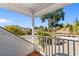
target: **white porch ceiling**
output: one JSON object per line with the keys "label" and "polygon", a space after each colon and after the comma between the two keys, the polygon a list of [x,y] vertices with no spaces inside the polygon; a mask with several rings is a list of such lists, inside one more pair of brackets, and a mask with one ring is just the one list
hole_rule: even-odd
{"label": "white porch ceiling", "polygon": [[30,16],[34,15],[35,16],[40,16],[46,13],[53,11],[57,9],[62,8],[67,5],[69,4],[67,3],[0,3],[0,8],[4,8],[17,12]]}

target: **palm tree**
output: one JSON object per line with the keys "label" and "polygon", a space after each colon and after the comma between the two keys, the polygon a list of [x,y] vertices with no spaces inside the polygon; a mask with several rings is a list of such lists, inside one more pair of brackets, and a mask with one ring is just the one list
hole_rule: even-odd
{"label": "palm tree", "polygon": [[65,28],[69,27],[70,25],[67,21],[65,25],[64,23]]}
{"label": "palm tree", "polygon": [[79,23],[78,19],[76,19],[74,25],[73,26],[77,34],[78,34],[78,29]]}
{"label": "palm tree", "polygon": [[63,10],[63,8],[56,10],[50,13],[48,13],[42,16],[41,17],[42,22],[46,22],[44,21],[48,20],[48,28],[50,29],[51,28],[55,28],[56,27],[56,23],[57,25],[60,20],[64,20],[64,14],[65,14]]}
{"label": "palm tree", "polygon": [[73,30],[73,26],[71,25],[69,25],[69,30],[72,34]]}

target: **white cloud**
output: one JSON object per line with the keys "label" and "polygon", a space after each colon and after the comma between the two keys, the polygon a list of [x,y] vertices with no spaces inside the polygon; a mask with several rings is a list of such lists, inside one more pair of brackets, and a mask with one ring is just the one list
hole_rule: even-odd
{"label": "white cloud", "polygon": [[10,23],[11,21],[7,19],[0,19],[0,23],[5,23],[3,24],[7,23]]}

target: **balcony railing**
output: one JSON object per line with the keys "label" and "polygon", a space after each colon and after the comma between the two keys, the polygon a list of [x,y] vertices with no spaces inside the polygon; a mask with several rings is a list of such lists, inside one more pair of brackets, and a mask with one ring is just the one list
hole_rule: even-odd
{"label": "balcony railing", "polygon": [[[38,35],[34,36],[30,35],[26,36],[22,36],[23,38],[20,37],[16,35],[11,35],[14,36],[19,37],[17,38],[25,41],[32,44],[33,45],[39,48],[40,48],[40,52],[43,52],[45,55],[50,56],[58,56],[56,55],[61,56],[77,56],[78,55],[79,57],[79,37],[77,36],[70,36],[66,35],[68,36],[64,35],[65,36],[59,35],[61,37],[56,37],[52,38],[54,37],[44,36],[36,36]],[[1,28],[5,30],[5,29],[1,27]],[[8,32],[11,34],[13,33]],[[6,29],[6,31],[7,31],[7,30]],[[3,30],[3,32],[4,32],[4,31]],[[25,38],[25,39],[24,40],[24,38]],[[29,41],[30,41],[31,42],[29,42]]]}
{"label": "balcony railing", "polygon": [[34,44],[38,46],[40,49],[40,51],[44,53],[45,55],[50,56],[72,56],[79,55],[79,40],[66,39],[58,38],[54,38],[47,36],[29,36],[31,35],[27,36],[26,35],[25,39],[30,40],[33,38],[33,40],[32,40]]}

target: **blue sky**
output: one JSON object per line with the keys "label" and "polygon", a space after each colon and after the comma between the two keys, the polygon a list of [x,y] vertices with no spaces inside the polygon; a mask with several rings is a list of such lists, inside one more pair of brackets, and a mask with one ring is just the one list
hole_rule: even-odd
{"label": "blue sky", "polygon": [[[23,15],[19,13],[18,13],[8,10],[1,8],[0,9],[0,26],[11,25],[19,25],[23,27],[30,27],[31,29],[32,25],[32,22],[31,17]],[[77,4],[72,4],[65,7],[64,8],[65,16],[65,20],[64,21],[60,21],[60,23],[64,23],[64,24],[68,22],[68,23],[72,24],[75,20],[76,18],[79,19],[79,4],[75,3]],[[41,22],[40,17],[36,17],[35,20],[35,26],[39,26],[44,25],[42,26],[47,26],[48,22],[46,21],[43,23]]]}

